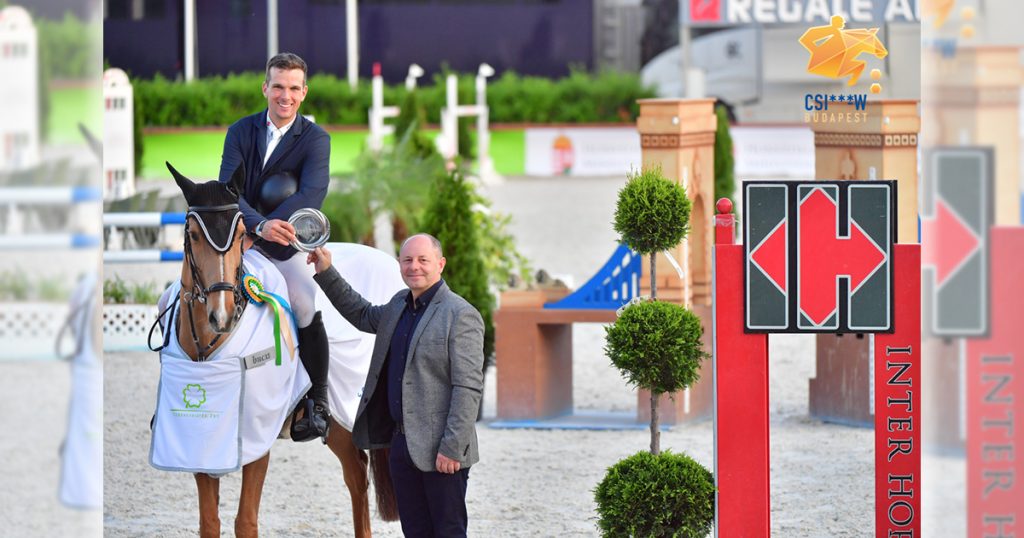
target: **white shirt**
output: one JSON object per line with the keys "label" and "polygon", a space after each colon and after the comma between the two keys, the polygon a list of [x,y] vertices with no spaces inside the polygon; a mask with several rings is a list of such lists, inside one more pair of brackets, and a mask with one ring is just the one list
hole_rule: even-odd
{"label": "white shirt", "polygon": [[289,131],[295,120],[294,116],[292,121],[280,128],[276,127],[274,123],[271,121],[268,110],[266,121],[268,135],[267,144],[267,148],[264,157],[263,165],[265,166],[269,158],[285,134]]}

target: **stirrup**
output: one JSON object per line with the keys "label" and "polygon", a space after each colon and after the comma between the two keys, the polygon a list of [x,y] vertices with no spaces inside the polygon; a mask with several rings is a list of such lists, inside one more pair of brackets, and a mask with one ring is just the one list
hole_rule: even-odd
{"label": "stirrup", "polygon": [[[326,445],[330,421],[330,413],[328,408],[318,404],[311,398],[306,397],[301,400],[293,413],[290,434],[292,440],[296,442],[306,442],[319,437]],[[303,418],[295,418],[301,408],[305,412]]]}

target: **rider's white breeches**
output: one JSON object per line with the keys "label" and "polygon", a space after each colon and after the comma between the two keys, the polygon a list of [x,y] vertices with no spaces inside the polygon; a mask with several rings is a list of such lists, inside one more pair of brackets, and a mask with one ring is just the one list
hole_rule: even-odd
{"label": "rider's white breeches", "polygon": [[295,317],[296,323],[299,328],[309,327],[315,313],[315,299],[318,286],[311,276],[315,273],[312,267],[306,263],[307,253],[299,252],[287,260],[283,261],[270,258],[273,263],[283,275],[288,287],[288,300]]}

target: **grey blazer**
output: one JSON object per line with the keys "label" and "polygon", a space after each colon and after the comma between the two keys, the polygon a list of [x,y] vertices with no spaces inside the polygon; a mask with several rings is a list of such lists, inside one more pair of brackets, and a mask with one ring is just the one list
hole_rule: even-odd
{"label": "grey blazer", "polygon": [[[483,389],[483,321],[478,311],[464,299],[442,284],[428,306],[411,339],[403,381],[402,401],[404,426],[410,456],[416,467],[425,472],[435,471],[438,452],[459,462],[464,469],[479,461],[478,444],[475,425]],[[389,447],[395,425],[387,406],[386,361],[395,327],[405,305],[409,290],[401,290],[386,305],[372,305],[350,287],[332,266],[314,278],[339,313],[361,331],[376,334],[370,365],[352,432],[355,444],[362,449]]]}

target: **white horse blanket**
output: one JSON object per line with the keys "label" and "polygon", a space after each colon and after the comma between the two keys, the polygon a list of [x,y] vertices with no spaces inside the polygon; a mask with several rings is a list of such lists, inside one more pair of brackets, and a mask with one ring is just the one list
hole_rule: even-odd
{"label": "white horse blanket", "polygon": [[[177,340],[177,307],[165,314],[162,325],[171,335],[160,355],[161,371],[150,453],[150,465],[161,470],[222,474],[234,471],[266,454],[277,437],[288,415],[311,385],[308,376],[298,359],[297,347],[291,354],[282,341],[282,364],[275,365],[273,311],[269,306],[250,304],[225,342],[204,362],[193,362],[182,350]],[[287,299],[287,287],[283,277],[274,265],[255,250],[248,250],[243,257],[245,271],[256,276],[265,290]],[[178,295],[181,281],[171,284],[160,299],[161,310]],[[295,335],[294,319],[283,319]]]}
{"label": "white horse blanket", "polygon": [[[343,318],[331,304],[324,293],[318,289],[315,302],[316,308],[322,312],[330,348],[329,385],[330,409],[333,418],[347,430],[352,430],[369,367],[375,336],[358,330]],[[330,243],[325,246],[331,251],[333,265],[348,283],[369,302],[376,305],[387,303],[399,291],[406,288],[401,278],[399,264],[394,257],[378,249],[360,244],[344,243]],[[309,266],[312,276],[313,267]]]}

